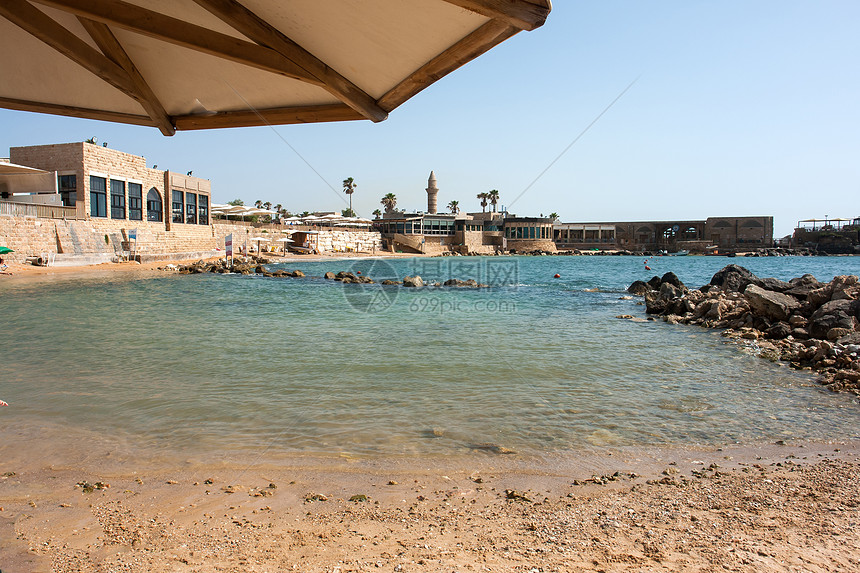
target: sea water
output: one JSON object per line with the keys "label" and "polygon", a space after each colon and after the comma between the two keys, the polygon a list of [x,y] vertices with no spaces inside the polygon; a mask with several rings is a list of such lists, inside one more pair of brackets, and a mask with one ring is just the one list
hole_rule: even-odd
{"label": "sea water", "polygon": [[[673,271],[691,288],[705,284],[726,263],[740,263],[759,275],[787,279],[810,272],[824,282],[839,274],[860,274],[860,257],[782,258],[662,257],[645,262],[640,257],[449,257],[445,258],[300,261],[270,266],[306,272],[305,278],[166,273],[65,277],[28,281],[0,281],[0,397],[11,405],[0,410],[0,438],[23,445],[115,439],[139,448],[200,457],[237,454],[272,455],[434,456],[486,450],[544,455],[609,447],[692,446],[784,440],[840,440],[860,437],[860,406],[855,396],[832,393],[815,383],[809,371],[799,372],[754,356],[708,328],[615,318],[620,315],[646,316],[640,299],[626,296],[625,288],[633,281]],[[474,278],[489,288],[346,285],[322,278],[325,271],[359,272],[377,281],[418,274],[427,282]]]}

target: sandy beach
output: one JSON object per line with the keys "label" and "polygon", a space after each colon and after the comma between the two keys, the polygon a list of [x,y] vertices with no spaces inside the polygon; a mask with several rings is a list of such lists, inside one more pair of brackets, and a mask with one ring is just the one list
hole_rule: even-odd
{"label": "sandy beach", "polygon": [[110,467],[96,458],[85,467],[39,466],[13,455],[0,466],[0,562],[3,572],[39,571],[500,571],[848,571],[860,568],[860,542],[855,531],[860,517],[860,443],[816,444],[807,443],[691,450],[618,450],[585,457],[569,456],[549,464],[478,451],[468,458],[434,461],[311,459],[301,458],[268,466],[176,464],[175,469],[148,469],[130,461]]}

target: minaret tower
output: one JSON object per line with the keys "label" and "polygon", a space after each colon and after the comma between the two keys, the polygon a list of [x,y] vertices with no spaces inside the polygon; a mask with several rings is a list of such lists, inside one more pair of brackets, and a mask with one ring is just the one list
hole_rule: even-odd
{"label": "minaret tower", "polygon": [[437,214],[437,195],[439,190],[437,186],[437,182],[436,177],[433,171],[431,171],[428,181],[428,186],[426,190],[428,195],[428,205],[427,210],[428,214]]}

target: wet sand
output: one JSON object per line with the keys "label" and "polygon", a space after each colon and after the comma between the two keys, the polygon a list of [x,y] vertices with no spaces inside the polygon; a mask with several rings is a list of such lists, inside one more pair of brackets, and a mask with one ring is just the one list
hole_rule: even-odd
{"label": "wet sand", "polygon": [[290,458],[245,464],[190,461],[159,464],[125,457],[120,462],[99,449],[81,466],[36,462],[32,456],[0,446],[0,569],[5,573],[28,571],[710,571],[847,571],[860,569],[860,443],[808,444],[727,446],[706,450],[618,449],[539,460],[481,451],[457,458],[418,459]]}

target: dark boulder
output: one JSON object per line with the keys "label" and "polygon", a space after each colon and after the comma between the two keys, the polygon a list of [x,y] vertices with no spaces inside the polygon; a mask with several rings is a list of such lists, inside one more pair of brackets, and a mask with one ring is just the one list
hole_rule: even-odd
{"label": "dark boulder", "polygon": [[688,290],[687,288],[674,273],[670,271],[664,274],[662,278],[660,279],[661,285],[667,283],[672,285],[679,289],[681,292],[685,292]]}
{"label": "dark boulder", "polygon": [[660,296],[660,292],[658,291],[652,290],[645,293],[646,314],[663,314],[668,309],[670,302]]}
{"label": "dark boulder", "polygon": [[809,333],[813,338],[826,339],[831,329],[844,329],[851,331],[856,329],[858,312],[860,314],[860,301],[845,299],[826,302],[821,306],[811,315],[810,320]]}
{"label": "dark boulder", "polygon": [[335,275],[334,273],[329,271],[324,274],[324,278],[330,280],[331,280],[335,279]]}
{"label": "dark boulder", "polygon": [[738,265],[730,264],[714,274],[709,284],[718,286],[725,292],[743,292],[746,287],[750,284],[759,284],[760,280],[757,276],[747,269]]}
{"label": "dark boulder", "polygon": [[798,278],[790,279],[789,284],[790,288],[783,292],[786,293],[802,300],[806,298],[809,292],[824,287],[826,283],[822,283],[810,274],[805,274]]}
{"label": "dark boulder", "polygon": [[636,280],[627,288],[627,292],[634,295],[642,296],[652,289],[649,284],[645,282],[640,280]]}
{"label": "dark boulder", "polygon": [[791,285],[789,283],[773,278],[763,278],[759,280],[758,286],[770,291],[778,292],[779,293],[783,293],[790,289]]}
{"label": "dark boulder", "polygon": [[766,330],[766,334],[767,338],[774,339],[783,339],[790,335],[792,331],[791,326],[787,323],[783,321],[779,321],[768,329]]}

